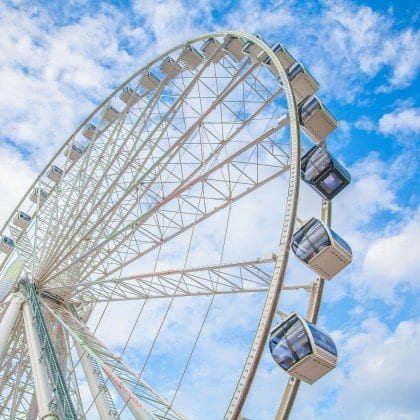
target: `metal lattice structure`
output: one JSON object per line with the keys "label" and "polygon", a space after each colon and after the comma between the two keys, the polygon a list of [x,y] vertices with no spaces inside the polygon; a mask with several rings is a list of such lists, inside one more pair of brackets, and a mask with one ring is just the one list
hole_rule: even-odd
{"label": "metal lattice structure", "polygon": [[[186,297],[212,297],[203,324],[217,295],[260,293],[265,297],[255,335],[225,415],[229,419],[239,418],[266,343],[281,291],[301,289],[312,291],[311,307],[317,306],[311,320],[316,320],[322,288],[319,284],[283,285],[298,204],[301,148],[298,103],[302,101],[281,58],[261,38],[238,32],[221,32],[201,36],[169,50],[143,67],[107,97],[67,140],[31,186],[1,230],[1,234],[13,240],[13,250],[6,252],[0,261],[0,271],[5,272],[17,259],[23,268],[15,278],[2,276],[0,303],[0,338],[5,344],[0,350],[0,418],[85,418],[95,410],[101,418],[118,418],[127,412],[137,418],[183,418],[174,401],[201,333],[200,328],[174,395],[165,395],[147,382],[144,373],[162,324],[158,331],[142,368],[131,368],[126,360],[98,338],[88,323],[98,304],[132,301],[148,302],[156,299],[169,301],[162,325],[174,301]],[[285,207],[281,223],[280,240],[270,256],[256,255],[234,261],[223,261],[231,209],[262,188],[282,178],[288,182],[282,197]],[[192,238],[197,228],[228,213],[219,260],[206,264],[188,262]],[[170,269],[156,268],[159,254],[180,238],[190,241],[183,263]],[[90,404],[83,401],[80,391],[80,371],[85,379],[91,395]],[[151,256],[157,260],[150,271],[135,272]],[[26,215],[16,218],[19,211]]]}

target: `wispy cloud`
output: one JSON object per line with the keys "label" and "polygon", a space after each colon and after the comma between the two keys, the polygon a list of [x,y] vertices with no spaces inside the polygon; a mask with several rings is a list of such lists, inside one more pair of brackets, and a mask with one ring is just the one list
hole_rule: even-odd
{"label": "wispy cloud", "polygon": [[[404,136],[412,134],[416,135],[420,133],[420,108],[399,108],[394,111],[390,113],[384,114],[379,121],[379,128],[380,132],[386,135],[396,135],[394,136],[402,135]],[[416,141],[416,136],[412,137],[412,141]]]}

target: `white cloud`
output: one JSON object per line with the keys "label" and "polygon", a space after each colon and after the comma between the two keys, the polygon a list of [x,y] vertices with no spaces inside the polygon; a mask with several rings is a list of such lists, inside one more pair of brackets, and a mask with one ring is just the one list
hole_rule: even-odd
{"label": "white cloud", "polygon": [[[76,21],[57,26],[50,22],[50,16],[33,8],[12,8],[2,3],[0,35],[3,43],[0,61],[0,120],[2,134],[36,155],[38,167],[51,155],[95,104],[136,67],[179,42],[220,26],[212,16],[213,5],[202,0],[194,7],[180,0],[135,2],[133,8],[139,21],[130,21],[129,15],[104,6],[92,16],[82,16]],[[275,2],[267,6],[244,0],[224,17],[225,27],[263,33],[283,43],[307,65],[322,84],[327,95],[352,102],[368,81],[388,68],[390,89],[407,85],[415,76],[419,60],[412,46],[418,44],[419,35],[412,29],[395,30],[392,19],[364,6],[356,6],[349,2],[330,3],[315,16],[305,8],[297,9],[295,5]],[[393,333],[378,321],[369,320],[353,335],[337,331],[343,362],[341,367],[315,387],[303,386],[296,408],[297,418],[334,418],[357,413],[358,418],[414,418],[418,414],[413,395],[419,384],[413,373],[418,368],[416,360],[411,358],[419,344],[419,324],[413,321],[402,322]],[[373,233],[367,227],[382,212],[401,214],[395,184],[396,172],[372,154],[352,167],[353,183],[334,202],[333,222],[337,232],[350,242],[355,251],[354,272],[365,284],[359,289],[367,292],[362,299],[381,297],[389,299],[402,284],[417,287],[416,273],[419,267],[414,252],[418,220],[407,218],[403,225]],[[216,404],[228,399],[247,348],[236,335],[254,328],[261,302],[249,296],[224,300],[224,306],[214,308],[214,315],[200,341],[201,350],[195,355],[188,395],[182,391],[177,401],[198,417],[211,394]],[[234,240],[225,253],[234,257],[245,252],[268,251],[278,238],[278,221],[282,204],[277,194],[272,196],[277,204],[265,206],[270,190],[262,190],[261,200],[250,202],[239,215],[235,215],[230,232]],[[184,301],[174,308],[157,354],[175,352],[181,357],[187,354],[201,321],[203,306]],[[5,202],[17,202],[36,175],[33,165],[13,149],[0,144],[0,195]],[[127,339],[139,308],[139,302],[130,302],[108,310],[100,331],[101,336],[108,344],[118,347]],[[271,418],[285,379],[280,370],[270,363],[261,369],[261,387],[256,389],[255,418]],[[419,109],[412,107],[384,115],[378,124],[383,134],[419,133]],[[166,303],[162,301],[143,314],[140,326],[134,332],[131,343],[132,357],[145,352],[145,342],[150,344]],[[192,257],[194,263],[218,257],[219,248],[214,242],[221,237],[208,225]],[[318,212],[318,201],[314,204],[314,193],[302,193],[303,214]],[[305,303],[302,293],[282,297],[282,305],[301,309]],[[313,276],[300,266],[291,270],[294,283]],[[336,403],[319,411],[319,401],[325,402],[331,391],[338,392]],[[356,127],[370,131],[376,124],[366,116],[356,123]],[[330,283],[327,290],[335,290],[335,300],[344,296],[340,283]],[[0,216],[4,220],[8,215],[7,206],[2,206]],[[135,54],[135,60],[122,46],[127,44]],[[183,259],[176,255],[167,264],[171,265]],[[344,274],[343,281],[349,278],[356,289],[360,284]],[[251,236],[254,240],[250,246],[246,242]],[[20,177],[9,177],[17,171]],[[398,261],[387,257],[397,255]]]}
{"label": "white cloud", "polygon": [[371,131],[375,131],[377,128],[377,124],[369,117],[365,115],[364,115],[354,123],[354,126],[359,129],[362,130],[370,132]]}
{"label": "white cloud", "polygon": [[397,230],[376,240],[369,245],[363,263],[363,274],[370,288],[375,288],[377,293],[387,299],[398,293],[398,289],[408,284],[412,290],[419,289],[420,285],[418,278],[418,274],[420,271],[420,261],[416,244],[420,234],[420,215],[418,214],[415,218],[403,221]]}
{"label": "white cloud", "polygon": [[12,209],[16,206],[23,195],[36,177],[36,173],[31,162],[27,160],[15,149],[0,141],[0,201],[2,204],[0,207],[0,226],[2,226],[9,216]]}
{"label": "white cloud", "polygon": [[[399,108],[394,111],[390,113],[383,115],[379,122],[379,131],[386,135],[401,135],[418,134],[420,131],[420,108],[415,108],[401,109]],[[415,141],[415,137],[410,139],[411,141]]]}
{"label": "white cloud", "polygon": [[[420,344],[420,322],[416,320],[401,321],[392,331],[384,322],[375,318],[366,318],[360,327],[340,330],[332,332],[337,345],[339,358],[337,368],[311,386],[302,382],[290,418],[311,420],[340,418],[344,420],[357,418],[363,420],[378,419],[416,420],[420,414],[417,392],[420,384],[418,376],[420,365],[415,355]],[[263,360],[255,382],[259,385],[252,389],[249,399],[242,414],[247,418],[270,419],[274,418],[284,388],[287,375],[274,364],[267,352]]]}
{"label": "white cloud", "polygon": [[[332,32],[329,42],[335,44],[338,49],[339,54],[347,52],[346,66],[357,64],[362,72],[372,77],[376,75],[382,67],[391,67],[390,84],[394,86],[405,86],[415,77],[419,64],[419,52],[412,46],[419,44],[420,34],[410,28],[397,32],[392,30],[393,21],[388,17],[372,10],[369,6],[356,6],[349,2],[337,2],[332,4],[326,15],[332,22],[337,22]],[[336,55],[337,50],[333,50]]]}
{"label": "white cloud", "polygon": [[3,137],[12,139],[18,145],[28,147],[29,152],[35,156],[41,167],[57,148],[63,144],[77,126],[93,109],[98,102],[118,83],[122,81],[122,75],[128,76],[127,70],[132,64],[132,59],[119,45],[118,31],[125,27],[122,15],[113,9],[100,11],[95,17],[83,17],[77,22],[59,27],[54,26],[45,12],[37,9],[14,7],[3,4],[0,13],[0,36],[2,40],[2,54],[0,58],[0,122]]}
{"label": "white cloud", "polygon": [[417,394],[419,384],[418,373],[420,366],[418,359],[414,356],[420,343],[420,324],[417,320],[401,321],[394,331],[390,331],[383,322],[376,319],[367,319],[362,324],[360,330],[354,330],[345,334],[343,338],[341,352],[342,356],[341,366],[344,371],[344,375],[337,398],[337,403],[335,407],[325,410],[324,418],[331,418],[337,416],[348,418],[371,419],[416,419],[420,413]]}

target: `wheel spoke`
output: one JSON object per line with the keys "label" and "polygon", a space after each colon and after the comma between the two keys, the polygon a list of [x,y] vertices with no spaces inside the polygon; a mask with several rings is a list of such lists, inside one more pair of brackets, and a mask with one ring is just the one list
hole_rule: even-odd
{"label": "wheel spoke", "polygon": [[116,378],[129,388],[131,392],[145,404],[158,419],[166,413],[168,419],[182,419],[183,417],[170,406],[167,401],[154,390],[132,370],[126,364],[119,356],[115,354],[95,337],[75,316],[66,309],[53,303],[47,305],[44,301],[44,306],[51,314],[68,332],[90,356],[94,358],[99,364],[106,374]]}
{"label": "wheel spoke", "polygon": [[253,292],[263,292],[267,290],[271,274],[268,265],[274,261],[273,257],[269,258],[202,267],[189,268],[148,273],[115,279],[106,279],[89,283],[74,284],[71,288],[66,287],[52,288],[47,292],[52,295],[58,296],[65,302],[76,304],[93,302],[126,300],[135,299],[148,299],[178,296],[205,295]]}

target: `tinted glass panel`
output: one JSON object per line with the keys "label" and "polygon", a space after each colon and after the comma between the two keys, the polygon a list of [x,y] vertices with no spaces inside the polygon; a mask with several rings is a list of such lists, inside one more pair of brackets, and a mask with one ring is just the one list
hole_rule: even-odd
{"label": "tinted glass panel", "polygon": [[337,352],[335,344],[331,337],[325,332],[324,332],[320,329],[314,325],[308,322],[307,323],[307,324],[312,334],[315,344],[320,347],[327,351],[335,356],[337,356]]}
{"label": "tinted glass panel", "polygon": [[20,211],[18,213],[18,217],[27,221],[30,221],[31,219],[31,217],[25,213]]}
{"label": "tinted glass panel", "polygon": [[333,158],[332,157],[333,165],[336,169],[348,183],[351,181],[351,176],[350,174],[344,166],[335,159]]}
{"label": "tinted glass panel", "polygon": [[302,227],[299,231],[294,234],[292,244],[292,249],[297,257],[305,262],[307,262],[317,253],[322,249],[330,245],[330,240],[324,226],[323,226],[321,222],[316,219],[312,219]]}
{"label": "tinted glass panel", "polygon": [[292,80],[300,73],[301,73],[304,71],[302,65],[299,63],[295,63],[288,71],[289,79]]}
{"label": "tinted glass panel", "polygon": [[12,247],[14,246],[14,244],[13,240],[8,237],[4,236],[2,238],[2,242],[3,242]]}
{"label": "tinted glass panel", "polygon": [[308,336],[301,322],[297,317],[293,317],[275,332],[270,339],[270,350],[275,360],[282,368],[287,370],[304,357],[312,352]]}
{"label": "tinted glass panel", "polygon": [[316,98],[312,98],[303,105],[300,109],[300,118],[302,123],[304,124],[307,119],[317,110],[321,108],[321,106],[319,102]]}
{"label": "tinted glass panel", "polygon": [[345,249],[351,254],[352,254],[352,251],[350,245],[342,238],[331,229],[330,230],[331,234],[334,240],[336,241]]}
{"label": "tinted glass panel", "polygon": [[335,173],[331,172],[325,179],[320,182],[320,186],[329,194],[333,193],[336,190],[343,184],[343,180]]}
{"label": "tinted glass panel", "polygon": [[304,180],[310,182],[314,182],[317,177],[318,177],[325,171],[332,166],[331,159],[329,153],[322,147],[318,147],[315,151],[310,157],[305,166],[303,176]]}

